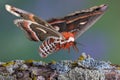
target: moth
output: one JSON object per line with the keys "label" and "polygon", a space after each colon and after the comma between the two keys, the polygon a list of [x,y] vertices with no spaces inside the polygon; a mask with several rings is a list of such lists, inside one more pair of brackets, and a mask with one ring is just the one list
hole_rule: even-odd
{"label": "moth", "polygon": [[69,14],[66,16],[59,18],[53,18],[49,20],[44,20],[31,13],[18,8],[14,7],[10,5],[6,4],[5,7],[7,11],[18,17],[21,17],[21,19],[18,19],[14,20],[14,23],[26,33],[28,38],[33,41],[37,42],[42,41],[41,45],[39,46],[39,50],[40,56],[44,58],[48,56],[49,54],[54,53],[62,49],[68,49],[69,51],[70,47],[72,47],[77,50],[78,50],[76,44],[75,40],[78,38],[87,30],[104,14],[107,8],[107,5],[104,4],[99,6],[95,6],[85,10],[77,11],[73,13]]}

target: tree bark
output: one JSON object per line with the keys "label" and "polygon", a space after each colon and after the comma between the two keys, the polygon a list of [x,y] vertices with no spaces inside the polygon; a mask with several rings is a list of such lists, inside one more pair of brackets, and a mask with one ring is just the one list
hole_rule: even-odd
{"label": "tree bark", "polygon": [[120,80],[120,66],[118,65],[114,65],[109,62],[102,61],[98,61],[92,58],[89,55],[83,54],[75,61],[69,60],[64,60],[57,62],[46,63],[41,61],[27,60],[16,60],[8,62],[0,62],[0,80]]}

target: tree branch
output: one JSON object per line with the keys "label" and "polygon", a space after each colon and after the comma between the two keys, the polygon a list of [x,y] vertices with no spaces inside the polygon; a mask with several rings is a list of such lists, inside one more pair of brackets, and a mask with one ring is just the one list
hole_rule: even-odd
{"label": "tree branch", "polygon": [[22,60],[18,60],[7,62],[0,62],[0,80],[120,80],[120,66],[118,65],[114,65],[109,62],[102,61],[98,61],[92,58],[89,55],[83,54],[75,61],[69,60],[64,60],[57,62],[54,61],[50,63],[46,63],[41,61],[38,62],[33,60],[25,60],[27,61]]}

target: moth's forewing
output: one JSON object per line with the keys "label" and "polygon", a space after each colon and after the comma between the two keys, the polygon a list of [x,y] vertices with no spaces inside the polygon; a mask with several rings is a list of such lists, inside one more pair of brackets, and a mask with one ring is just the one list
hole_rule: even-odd
{"label": "moth's forewing", "polygon": [[44,40],[49,36],[62,37],[63,39],[63,36],[53,28],[50,24],[43,20],[39,18],[33,14],[23,10],[9,5],[5,5],[6,10],[12,14],[19,17],[20,17],[24,18],[22,19],[15,20],[15,24],[19,26],[21,27],[19,28],[21,28],[26,32],[29,39],[35,41],[43,41]]}
{"label": "moth's forewing", "polygon": [[16,16],[19,17],[23,18],[23,19],[32,21],[44,26],[49,27],[47,28],[52,28],[53,30],[52,26],[42,19],[31,13],[23,10],[10,5],[6,4],[5,7],[7,11]]}
{"label": "moth's forewing", "polygon": [[51,26],[59,32],[63,32],[67,31],[68,25],[67,27],[66,19],[62,18],[53,18],[49,20],[46,21],[50,24],[51,24]]}
{"label": "moth's forewing", "polygon": [[35,41],[42,41],[46,39],[46,38],[50,36],[61,37],[62,39],[62,35],[58,32],[52,29],[48,28],[45,26],[38,24],[38,23],[27,20],[21,19],[16,19],[14,22],[15,24],[26,32],[28,37],[29,37],[30,40]]}
{"label": "moth's forewing", "polygon": [[66,16],[62,18],[60,18],[56,19],[58,18],[54,19],[48,20],[48,24],[49,23],[54,27],[56,28],[57,27],[60,29],[57,31],[62,32],[66,31],[69,32],[74,32],[76,34],[75,37],[76,38],[77,38],[89,28],[103,15],[107,8],[107,5],[101,5],[99,6],[95,6],[91,8],[85,10],[77,11]]}

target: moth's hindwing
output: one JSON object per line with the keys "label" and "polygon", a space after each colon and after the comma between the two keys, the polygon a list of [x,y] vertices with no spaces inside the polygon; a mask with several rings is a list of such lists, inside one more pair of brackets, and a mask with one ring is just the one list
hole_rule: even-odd
{"label": "moth's hindwing", "polygon": [[30,40],[37,41],[42,41],[46,39],[46,38],[50,36],[61,37],[61,34],[58,32],[46,27],[46,26],[41,25],[35,22],[30,21],[28,20],[20,19],[16,19],[14,22],[15,24],[21,28],[26,32],[28,37],[29,37]]}
{"label": "moth's hindwing", "polygon": [[107,8],[107,5],[101,5],[99,6],[95,6],[91,8],[85,10],[77,11],[66,16],[62,18],[56,18],[46,21],[49,23],[57,30],[60,32],[66,32],[64,31],[69,32],[74,32],[76,34],[75,37],[76,39],[88,29],[103,15]]}

